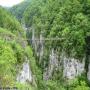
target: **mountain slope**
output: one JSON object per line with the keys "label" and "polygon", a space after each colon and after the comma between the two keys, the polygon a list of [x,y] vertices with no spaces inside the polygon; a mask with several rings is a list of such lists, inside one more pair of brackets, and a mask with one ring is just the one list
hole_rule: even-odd
{"label": "mountain slope", "polygon": [[[90,0],[47,0],[49,1],[43,0],[32,0],[27,6],[27,7],[21,16],[22,16],[20,19],[24,22],[26,30],[26,34],[28,39],[28,43],[31,45],[32,45],[33,54],[35,57],[36,63],[33,67],[37,65],[38,67],[39,65],[39,75],[36,74],[38,79],[37,86],[39,90],[80,90],[84,89],[85,90],[89,90],[90,88],[89,77],[90,71],[89,67],[90,67],[89,59],[90,61],[90,56],[87,52],[87,48],[90,48],[89,47],[89,43],[88,46],[85,40],[86,39],[88,38],[88,44],[90,41],[90,31],[90,23],[89,14],[90,4]],[[88,49],[88,53],[90,50]],[[23,10],[22,7],[21,10]],[[19,12],[15,13],[18,14],[18,13]]]}
{"label": "mountain slope", "polygon": [[9,10],[21,23],[21,20],[23,16],[23,14],[27,7],[30,3],[32,1],[28,0],[26,0],[21,3],[17,5],[16,5],[9,9]]}
{"label": "mountain slope", "polygon": [[[64,84],[64,86],[68,87],[68,86],[64,80],[66,81],[68,78],[77,77],[77,75],[78,71],[80,76],[80,72],[84,74],[85,74],[84,72],[89,73],[85,71],[87,70],[89,66],[89,65],[86,64],[86,66],[82,63],[84,62],[85,63],[89,61],[90,57],[89,56],[89,59],[84,58],[86,57],[86,45],[85,38],[87,38],[87,36],[90,36],[90,26],[89,13],[84,12],[87,11],[90,9],[89,7],[90,1],[88,0],[85,2],[84,2],[81,0],[47,0],[49,1],[41,0],[36,0],[38,1],[33,0],[24,13],[24,15],[23,19],[25,20],[25,24],[27,28],[28,28],[27,33],[28,38],[32,39],[32,41],[31,43],[33,47],[39,62],[38,63],[42,69],[43,75],[43,79],[47,80],[47,85],[50,90],[59,90],[60,86],[59,84]],[[73,85],[71,83],[71,86],[70,85],[69,90],[73,90],[76,88],[80,88],[76,86],[74,87],[70,87]],[[78,63],[77,67],[81,67],[79,66],[83,67],[81,68],[76,69],[76,63]],[[81,82],[84,81],[87,83],[87,79],[83,80],[82,78]],[[87,73],[86,76],[82,76],[85,78],[87,77]],[[39,38],[40,42],[37,41]],[[87,65],[87,68],[83,68],[86,67]],[[84,70],[83,73],[82,70],[83,70]],[[82,88],[81,86],[80,90]],[[45,38],[46,40],[43,39]],[[51,80],[50,82],[48,81]],[[79,81],[78,79],[77,82]],[[31,36],[32,34],[32,38]]]}
{"label": "mountain slope", "polygon": [[[28,84],[26,85],[20,84],[20,82],[17,82],[16,77],[17,79],[17,75],[21,72],[20,71],[22,68],[22,64],[26,61],[26,57],[28,59],[29,63],[33,65],[34,63],[35,65],[35,59],[32,54],[33,53],[31,48],[29,47],[27,43],[26,38],[25,32],[18,21],[7,11],[4,8],[0,7],[0,80],[1,84],[0,82],[1,87],[8,87],[13,88],[11,87],[21,88],[19,89],[23,88],[27,88],[31,90],[34,90],[35,88],[35,86],[32,86],[30,83],[29,86],[27,81],[24,81]],[[33,66],[29,66],[32,68],[32,74],[34,75],[38,70],[36,69],[35,68],[33,72]],[[33,58],[33,62],[32,60]],[[29,53],[31,54],[28,54]]]}

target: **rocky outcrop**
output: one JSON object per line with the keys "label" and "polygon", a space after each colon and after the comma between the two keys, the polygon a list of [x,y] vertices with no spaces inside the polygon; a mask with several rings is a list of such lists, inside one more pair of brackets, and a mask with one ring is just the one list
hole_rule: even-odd
{"label": "rocky outcrop", "polygon": [[67,78],[68,79],[73,79],[79,75],[81,75],[84,71],[84,69],[85,65],[84,60],[81,62],[79,62],[81,61],[73,58],[68,58],[64,57],[63,60],[63,77]]}
{"label": "rocky outcrop", "polygon": [[44,36],[43,38],[42,34],[40,34],[40,38],[39,47],[39,55],[40,63],[42,59],[44,54]]}
{"label": "rocky outcrop", "polygon": [[33,78],[32,75],[32,74],[29,63],[28,61],[27,61],[23,63],[23,66],[21,71],[20,72],[17,77],[17,81],[21,83],[31,82],[29,83],[31,83]]}
{"label": "rocky outcrop", "polygon": [[[84,70],[85,66],[85,59],[82,60],[82,62],[79,62],[81,61],[72,57],[67,57],[67,55],[65,53],[61,52],[59,54],[59,51],[56,51],[53,49],[52,48],[49,56],[49,61],[48,65],[45,69],[44,73],[43,74],[43,78],[44,80],[48,80],[54,75],[52,75],[55,70],[59,70],[60,72],[60,69],[63,74],[63,78],[72,79],[73,79],[78,76],[82,74],[84,71],[85,73],[85,68]],[[38,38],[35,36],[35,32],[33,28],[32,30],[32,45],[34,49],[36,54],[39,58],[39,62],[41,62],[42,59],[44,54],[44,41],[45,43],[43,36],[42,38],[42,34],[40,34],[40,38]]]}
{"label": "rocky outcrop", "polygon": [[52,75],[55,70],[59,70],[60,72],[60,69],[63,74],[63,78],[72,79],[73,79],[78,76],[82,74],[83,73],[85,69],[84,70],[85,64],[85,60],[83,59],[81,63],[80,60],[74,58],[68,57],[66,57],[66,55],[64,53],[60,56],[57,55],[57,52],[54,51],[54,49],[52,49],[50,54],[49,63],[48,67],[46,68],[44,73],[43,76],[44,81],[45,80],[49,80],[52,76]]}
{"label": "rocky outcrop", "polygon": [[44,51],[44,37],[42,36],[42,32],[39,37],[35,36],[35,31],[32,27],[32,42],[31,43],[33,48],[35,52],[35,54],[39,59],[39,64],[40,64],[43,57]]}
{"label": "rocky outcrop", "polygon": [[88,67],[87,78],[90,82],[90,55],[88,55],[88,60],[89,62]]}
{"label": "rocky outcrop", "polygon": [[90,63],[89,65],[87,74],[87,78],[90,82]]}
{"label": "rocky outcrop", "polygon": [[57,70],[59,64],[58,60],[58,56],[55,52],[54,49],[52,49],[49,57],[50,57],[49,60],[50,58],[49,63],[49,64],[45,71],[43,75],[43,79],[45,80],[49,80],[52,76],[53,71],[56,70]]}

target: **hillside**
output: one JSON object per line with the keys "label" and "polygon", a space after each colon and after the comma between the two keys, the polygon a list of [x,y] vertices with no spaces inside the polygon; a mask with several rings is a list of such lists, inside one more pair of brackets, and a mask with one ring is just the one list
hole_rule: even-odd
{"label": "hillside", "polygon": [[25,0],[25,1],[21,3],[18,5],[12,6],[14,7],[7,9],[18,19],[21,23],[21,19],[23,16],[23,14],[25,10],[28,6],[30,4],[31,0]]}
{"label": "hillside", "polygon": [[[28,85],[19,84],[16,79],[22,67],[22,64],[26,61],[26,57],[29,60],[33,58],[32,65],[35,64],[34,61],[34,57],[32,55],[32,50],[28,45],[26,39],[25,31],[23,29],[20,24],[9,12],[4,9],[5,8],[0,7],[0,86],[5,88],[9,87],[11,88],[15,87],[20,88],[26,88],[24,87],[31,89],[29,90],[34,90],[30,88],[33,86],[29,86],[28,88]],[[33,72],[32,70],[32,74],[34,72],[35,74],[36,70],[35,72],[36,69],[35,68]],[[30,55],[27,53],[31,53]],[[33,70],[33,65],[32,68]]]}
{"label": "hillside", "polygon": [[[3,68],[0,68],[0,72],[2,73],[0,78],[5,85],[10,84],[8,85],[12,85],[12,83],[18,87],[29,88],[29,90],[89,90],[90,88],[90,18],[90,0],[37,0],[33,0],[29,1],[25,0],[25,1],[17,5],[12,7],[7,11],[5,9],[1,8],[0,9],[0,44],[1,48],[0,52],[1,54],[0,58],[1,58],[0,64]],[[5,80],[9,82],[10,83],[5,83]],[[17,17],[18,21],[16,19]],[[19,24],[21,23],[22,25]]]}
{"label": "hillside", "polygon": [[[82,86],[77,87],[77,84],[74,88],[71,80],[69,83],[71,83],[70,86],[68,86],[67,81],[67,79],[75,79],[76,76],[78,78],[77,82],[85,82],[87,85],[87,78],[89,79],[89,74],[88,76],[89,68],[89,63],[90,56],[86,52],[87,43],[85,41],[85,37],[86,39],[89,35],[90,37],[90,21],[89,17],[90,1],[88,0],[85,2],[82,0],[50,0],[46,1],[42,0],[36,0],[38,1],[33,0],[28,7],[24,13],[23,19],[25,20],[25,24],[27,28],[28,28],[27,33],[28,38],[32,39],[31,45],[32,44],[37,57],[39,57],[38,61],[39,61],[38,65],[42,68],[43,76],[43,80],[47,80],[47,87],[48,85],[48,84],[52,85],[48,87],[51,90],[61,90],[59,86],[63,87],[64,86],[68,88],[68,89],[69,90],[82,90]],[[40,43],[37,43],[39,42],[34,40],[36,39],[40,39]],[[79,78],[83,78],[79,80]],[[87,90],[89,89],[85,89],[83,90]],[[43,41],[41,40],[46,39]],[[79,84],[80,86],[80,83],[76,83]],[[68,90],[67,89],[63,88],[66,90]],[[86,78],[86,79],[82,79],[85,78]],[[32,38],[31,36],[32,34]],[[48,41],[47,39],[48,37]]]}

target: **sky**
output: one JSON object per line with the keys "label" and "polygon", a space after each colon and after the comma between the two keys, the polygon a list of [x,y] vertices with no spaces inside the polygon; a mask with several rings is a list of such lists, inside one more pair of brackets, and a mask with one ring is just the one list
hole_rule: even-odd
{"label": "sky", "polygon": [[25,0],[0,0],[0,4],[1,6],[10,7],[19,3]]}

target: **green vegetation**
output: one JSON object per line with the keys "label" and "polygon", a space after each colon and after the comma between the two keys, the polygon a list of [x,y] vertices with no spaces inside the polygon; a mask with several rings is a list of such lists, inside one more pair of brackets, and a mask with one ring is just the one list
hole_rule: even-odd
{"label": "green vegetation", "polygon": [[[9,9],[10,13],[4,9],[5,8],[0,7],[0,85],[4,87],[10,86],[11,87],[15,86],[19,88],[21,90],[25,90],[26,88],[30,90],[89,90],[90,86],[89,86],[85,75],[75,78],[75,80],[65,80],[62,76],[62,72],[58,71],[53,72],[53,74],[50,80],[45,81],[44,79],[43,81],[43,70],[48,66],[50,49],[54,48],[56,50],[61,53],[66,52],[67,56],[75,58],[79,60],[83,60],[81,59],[84,58],[86,53],[85,50],[86,45],[85,38],[90,35],[90,0],[33,0],[29,1],[25,0],[25,1]],[[39,59],[36,55],[34,50],[33,49],[30,45],[28,45],[27,41],[23,41],[24,39],[31,38],[32,33],[28,27],[33,28],[35,31],[35,36],[39,39],[41,32],[45,38],[61,38],[61,41],[48,41],[50,42],[45,41],[45,45],[43,59],[39,64]],[[20,66],[18,67],[21,68],[23,67],[21,66],[25,60],[25,57],[27,57],[29,61],[30,66],[34,79],[32,83],[25,84],[21,84],[16,82],[17,72],[18,74],[19,70],[17,70],[16,66]],[[23,23],[28,28],[27,32],[25,32],[20,24],[21,23]],[[18,18],[19,22],[15,19]],[[27,35],[29,37],[26,37],[26,33]],[[14,16],[11,15],[13,14]]]}
{"label": "green vegetation", "polygon": [[17,5],[16,5],[9,9],[10,12],[21,22],[22,22],[21,19],[23,18],[23,14],[26,9],[30,3],[30,0],[26,0],[21,3]]}
{"label": "green vegetation", "polygon": [[[0,8],[0,27],[8,29],[10,31],[15,34],[18,34],[18,32],[24,33],[22,31],[22,28],[20,24],[14,17],[9,14],[9,12],[8,12],[2,8]],[[23,35],[23,34],[22,33],[22,35]]]}
{"label": "green vegetation", "polygon": [[[19,73],[19,68],[23,67],[21,66],[24,61],[25,61],[25,57],[27,56],[28,51],[26,51],[26,48],[28,48],[23,46],[24,43],[27,47],[27,42],[22,40],[26,39],[26,37],[25,33],[20,24],[11,14],[4,9],[5,8],[0,7],[0,86],[3,87],[11,87],[11,88],[16,86],[16,87],[20,88],[24,88],[24,89],[25,90],[25,88],[27,88],[30,90],[34,90],[32,84],[31,86],[19,84],[18,82],[18,85],[16,79],[17,75],[18,71]],[[17,70],[17,66],[19,66],[18,68]]]}
{"label": "green vegetation", "polygon": [[[48,1],[42,0],[32,0],[30,4],[27,8],[23,15],[23,18],[21,19],[25,20],[25,23],[26,27],[30,27],[34,28],[35,32],[35,36],[38,37],[39,37],[42,32],[45,38],[60,38],[63,40],[59,41],[54,41],[45,42],[45,52],[43,57],[44,57],[42,61],[39,65],[43,73],[43,68],[45,68],[43,64],[46,63],[45,67],[46,66],[48,65],[48,55],[50,48],[55,48],[53,49],[58,50],[58,52],[62,53],[63,51],[66,52],[67,56],[76,58],[82,61],[82,59],[85,55],[86,54],[85,50],[86,44],[85,39],[89,34],[90,36],[90,21],[89,17],[90,17],[89,13],[90,5],[90,0],[46,0]],[[74,84],[77,86],[72,87],[72,83],[70,86],[70,87],[66,85],[63,85],[64,81],[61,79],[59,78],[62,78],[60,74],[60,71],[53,76],[51,81],[47,81],[47,85],[46,85],[43,80],[43,85],[38,88],[42,90],[45,88],[43,87],[47,87],[47,90],[61,90],[62,87],[62,90],[72,90],[77,89],[88,90],[89,88],[86,82],[86,78],[84,81],[80,81],[82,83]],[[31,33],[28,33],[29,31],[27,33],[29,38],[31,38]],[[37,64],[39,64],[38,62]],[[77,81],[79,82],[79,80]]]}
{"label": "green vegetation", "polygon": [[89,7],[89,0],[86,0],[85,2],[82,0],[50,0],[46,1],[44,0],[33,0],[24,13],[24,17],[25,23],[27,27],[34,27],[36,35],[40,35],[41,31],[43,32],[45,37],[49,37],[50,38],[54,37],[59,38],[63,38],[62,42],[55,42],[53,46],[53,42],[51,42],[52,46],[55,48],[61,47],[64,51],[66,51],[68,55],[78,58],[82,58],[84,56],[85,52],[85,37],[88,35],[86,34],[90,34],[90,25],[89,16],[88,18],[89,14],[90,13],[86,14],[86,10],[88,12],[90,8]]}

